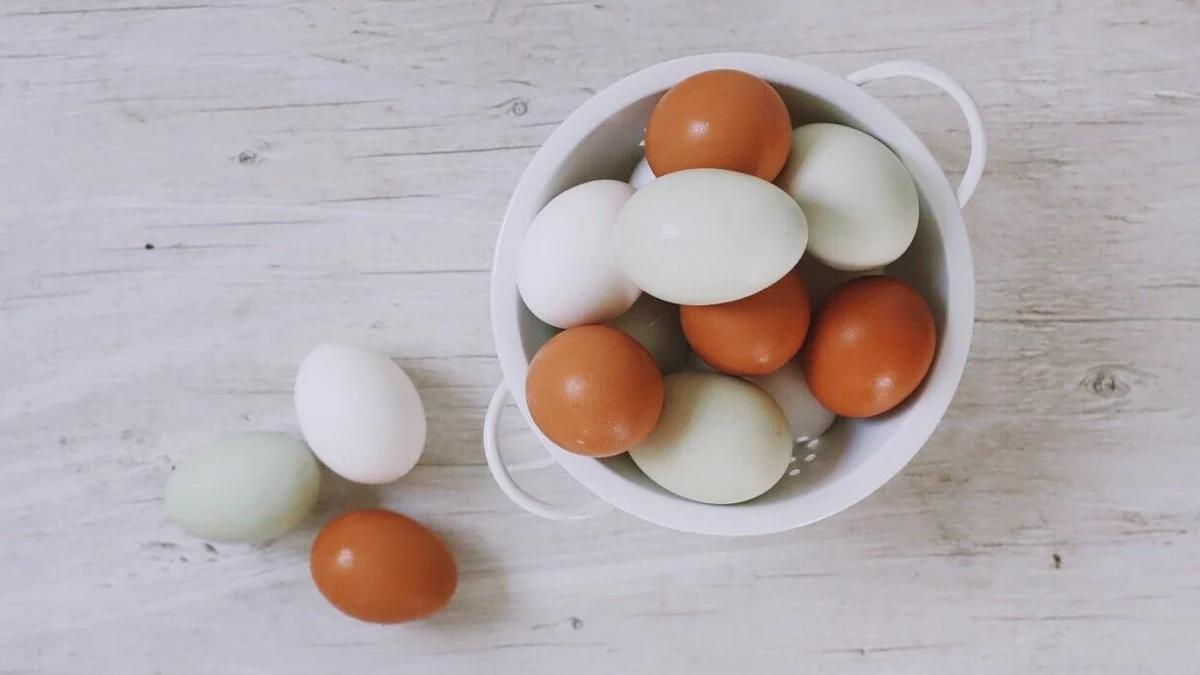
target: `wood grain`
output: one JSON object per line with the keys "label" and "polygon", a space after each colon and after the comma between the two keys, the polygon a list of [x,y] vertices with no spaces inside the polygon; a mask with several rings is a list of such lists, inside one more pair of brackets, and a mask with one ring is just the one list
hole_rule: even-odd
{"label": "wood grain", "polygon": [[[1200,624],[1200,456],[1196,455],[1200,334],[1200,6],[1193,0],[863,1],[353,0],[3,0],[0,12],[0,500],[0,673],[553,673],[1077,673],[1115,675],[1196,673],[1195,625]],[[671,57],[719,50],[748,50],[794,57],[841,74],[889,58],[916,58],[952,72],[980,101],[992,143],[988,173],[967,211],[978,275],[978,318],[971,360],[952,410],[923,452],[897,479],[848,513],[788,535],[734,542],[669,533],[620,515],[569,525],[542,522],[508,504],[483,468],[479,426],[499,373],[490,336],[487,295],[492,246],[511,189],[536,148],[572,109],[620,76]],[[431,416],[424,464],[398,485],[373,490],[327,480],[320,510],[302,530],[266,547],[219,546],[189,539],[164,520],[160,495],[171,468],[192,446],[224,430],[295,429],[289,388],[298,359],[316,342],[350,339],[390,352],[414,374]],[[447,613],[427,624],[384,629],[345,620],[320,600],[307,575],[306,550],[319,524],[350,505],[385,504],[426,520],[446,535],[461,558],[463,587]],[[898,82],[870,86],[923,137],[952,175],[965,165],[965,130],[953,104],[928,86]],[[554,469],[519,476],[537,493],[568,501],[587,497]],[[503,436],[514,457],[540,457],[533,437],[510,412]]]}

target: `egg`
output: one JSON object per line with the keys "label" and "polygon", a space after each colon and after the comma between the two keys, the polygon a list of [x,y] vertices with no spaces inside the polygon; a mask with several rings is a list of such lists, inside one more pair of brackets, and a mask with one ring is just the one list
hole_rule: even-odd
{"label": "egg", "polygon": [[769,181],[777,176],[787,160],[791,141],[791,124],[788,109],[779,94],[764,80],[748,73],[734,70],[713,70],[692,75],[670,88],[652,110],[645,132],[645,153],[653,174],[660,177],[682,170],[702,168],[723,169],[745,173]]}
{"label": "egg", "polygon": [[313,349],[301,363],[294,385],[294,401],[300,428],[312,451],[333,472],[352,482],[371,484],[389,483],[407,474],[420,459],[426,439],[426,417],[421,399],[412,381],[402,369],[385,355],[355,346],[325,343]]}
{"label": "egg", "polygon": [[320,470],[316,459],[304,442],[286,435],[267,432],[242,432],[223,436],[194,449],[172,474],[166,486],[164,499],[167,517],[191,535],[208,541],[231,543],[259,542],[282,535],[303,521],[316,502],[320,484]]}
{"label": "egg", "polygon": [[792,135],[790,160],[775,182],[799,202],[807,218],[809,230],[808,252],[830,267],[851,271],[866,270],[887,265],[901,256],[913,241],[919,218],[918,196],[913,179],[897,156],[885,145],[870,135],[849,127],[826,122],[797,127]]}
{"label": "egg", "polygon": [[810,311],[806,288],[798,272],[792,270],[766,289],[745,298],[725,303],[701,306],[685,306],[680,308],[680,319],[686,339],[697,355],[720,372],[736,375],[765,375],[782,367],[800,350],[809,327]]}
{"label": "egg", "polygon": [[628,181],[635,191],[643,187],[656,178],[650,167],[647,159],[644,156],[635,167]]}
{"label": "egg", "polygon": [[800,442],[816,439],[826,432],[836,419],[835,414],[826,408],[815,398],[807,384],[800,361],[795,359],[770,374],[748,378],[749,381],[760,387],[779,404],[788,420],[793,434],[793,440]]}
{"label": "egg", "polygon": [[674,372],[683,368],[689,353],[689,347],[680,322],[680,308],[647,294],[643,294],[630,310],[606,324],[623,332],[638,341],[651,355],[661,372],[666,373]]}
{"label": "egg", "polygon": [[568,329],[550,339],[535,355],[530,364],[526,379],[526,400],[532,420],[546,437],[567,451],[592,457],[606,457],[623,453],[647,436],[657,423],[663,404],[663,378],[650,353],[633,338],[614,328],[600,325],[589,325]]}
{"label": "egg", "polygon": [[337,610],[362,621],[385,624],[402,623],[426,618],[440,611],[451,599],[456,591],[458,578],[456,562],[443,540],[420,523],[404,515],[383,509],[363,509],[349,512],[333,520],[320,531],[311,548],[310,572],[319,591]]}
{"label": "egg", "polygon": [[930,308],[918,292],[903,281],[885,276],[867,276],[846,283],[831,294],[817,315],[803,355],[804,373],[813,394],[822,405],[838,415],[855,418],[871,417],[888,411],[901,403],[916,390],[931,366],[936,348],[936,327]]}
{"label": "egg", "polygon": [[623,207],[614,226],[613,239],[618,263],[634,284],[657,298],[679,305],[703,305],[727,302],[747,297],[775,283],[794,267],[804,252],[808,234],[805,216],[794,199],[772,184],[749,175],[718,169],[695,169],[672,173],[658,178],[636,192]]}
{"label": "egg", "polygon": [[634,191],[628,183],[614,180],[597,180],[575,186],[554,197],[531,221],[521,242],[517,266],[517,284],[521,298],[532,313],[543,322],[559,328],[602,322],[617,317],[631,307],[642,291],[618,267],[611,243],[613,222]]}
{"label": "egg", "polygon": [[793,447],[791,430],[785,415],[776,402],[760,388],[744,380],[716,373],[682,372],[665,377],[665,398],[661,419],[652,433],[630,451],[630,457],[648,478],[668,491],[690,500],[714,504],[731,504],[744,502],[764,494],[782,478],[790,462]]}

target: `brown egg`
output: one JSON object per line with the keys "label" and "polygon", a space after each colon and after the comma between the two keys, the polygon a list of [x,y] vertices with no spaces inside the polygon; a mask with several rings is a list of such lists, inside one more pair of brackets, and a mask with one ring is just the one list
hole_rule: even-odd
{"label": "brown egg", "polygon": [[718,168],[750,174],[767,181],[773,181],[781,171],[790,152],[792,131],[789,113],[783,100],[771,85],[757,77],[737,70],[712,70],[688,77],[668,90],[652,111],[645,133],[645,156],[654,175],[661,176],[680,170],[700,168]]}
{"label": "brown egg", "polygon": [[868,276],[849,281],[832,292],[817,315],[803,355],[804,374],[815,398],[829,410],[841,416],[860,418],[881,414],[900,404],[918,387],[930,368],[936,347],[936,328],[929,306],[916,290],[900,280],[883,276]]}
{"label": "brown egg", "polygon": [[810,308],[806,288],[798,272],[794,269],[773,285],[755,294],[739,300],[713,305],[680,307],[680,317],[684,333],[694,352],[705,362],[717,370],[730,374],[743,376],[768,374],[782,367],[800,350],[809,328]]}
{"label": "brown egg", "polygon": [[317,536],[311,550],[311,574],[321,594],[341,612],[363,621],[386,624],[406,622],[428,617],[443,608],[454,594],[457,586],[457,566],[449,550],[440,538],[415,520],[391,511],[379,509],[364,509],[346,513],[326,525]]}
{"label": "brown egg", "polygon": [[550,339],[533,357],[526,380],[526,397],[530,413],[538,427],[552,441],[570,452],[595,457],[608,457],[627,451],[646,437],[656,425],[663,406],[664,390],[662,376],[649,352],[638,342],[621,331],[606,326],[586,325],[567,329]]}

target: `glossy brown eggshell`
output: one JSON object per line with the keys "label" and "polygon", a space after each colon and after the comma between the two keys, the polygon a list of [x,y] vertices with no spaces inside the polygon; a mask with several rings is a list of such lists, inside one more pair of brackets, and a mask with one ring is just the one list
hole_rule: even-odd
{"label": "glossy brown eggshell", "polygon": [[668,90],[652,111],[645,133],[645,155],[652,171],[658,177],[681,170],[701,168],[725,169],[753,175],[767,181],[773,181],[782,170],[790,151],[792,127],[786,104],[770,84],[754,75],[734,70],[714,70],[696,74],[683,80]]}
{"label": "glossy brown eggshell", "polygon": [[625,452],[649,435],[661,415],[664,393],[662,376],[649,352],[638,342],[619,330],[601,325],[588,325],[568,329],[551,338],[532,358],[526,380],[526,398],[529,411],[537,426],[550,440],[570,452],[595,457],[607,457]]}

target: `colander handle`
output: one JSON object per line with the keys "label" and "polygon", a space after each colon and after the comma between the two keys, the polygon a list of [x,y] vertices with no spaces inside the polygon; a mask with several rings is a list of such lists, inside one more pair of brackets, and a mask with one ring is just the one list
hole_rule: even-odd
{"label": "colander handle", "polygon": [[[483,436],[485,455],[488,467],[495,481],[508,498],[517,505],[534,514],[550,520],[562,521],[586,519],[599,515],[611,510],[612,506],[599,500],[577,507],[566,507],[550,504],[531,496],[516,484],[511,475],[511,469],[504,462],[500,454],[498,442],[500,416],[506,404],[509,392],[507,387],[501,384],[494,393],[485,416]],[[525,468],[538,468],[547,464],[537,463]]]}
{"label": "colander handle", "polygon": [[970,157],[957,191],[957,197],[960,207],[965,207],[978,185],[984,171],[987,153],[987,144],[983,121],[976,103],[964,87],[942,71],[920,62],[897,60],[877,64],[852,73],[846,79],[859,86],[875,81],[897,77],[910,77],[930,83],[940,88],[952,97],[959,106],[966,119],[970,140]]}

